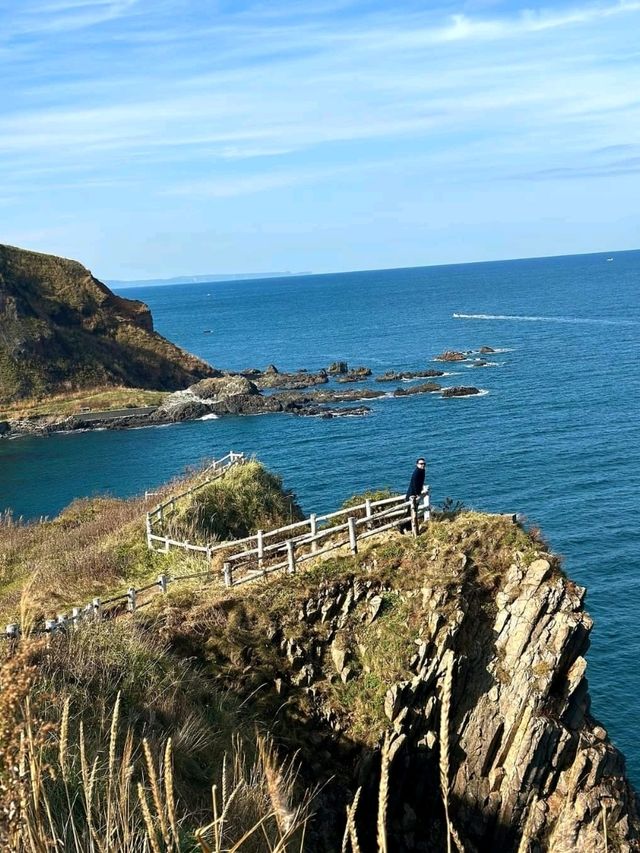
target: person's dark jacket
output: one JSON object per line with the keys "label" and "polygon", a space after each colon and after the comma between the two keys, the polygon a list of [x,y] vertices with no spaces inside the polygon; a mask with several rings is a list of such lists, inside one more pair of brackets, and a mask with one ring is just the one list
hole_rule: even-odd
{"label": "person's dark jacket", "polygon": [[425,482],[426,469],[416,466],[415,471],[414,469],[406,496],[408,498],[412,496],[420,496]]}

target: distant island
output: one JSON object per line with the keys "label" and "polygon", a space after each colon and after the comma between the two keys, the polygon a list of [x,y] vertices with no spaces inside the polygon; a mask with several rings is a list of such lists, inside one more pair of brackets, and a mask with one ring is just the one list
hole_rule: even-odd
{"label": "distant island", "polygon": [[272,271],[270,272],[246,273],[222,273],[174,277],[157,279],[158,278],[133,280],[105,280],[107,286],[115,288],[124,288],[140,286],[158,286],[229,281],[256,280],[295,276],[310,275],[311,271],[301,271],[297,272],[287,271]]}

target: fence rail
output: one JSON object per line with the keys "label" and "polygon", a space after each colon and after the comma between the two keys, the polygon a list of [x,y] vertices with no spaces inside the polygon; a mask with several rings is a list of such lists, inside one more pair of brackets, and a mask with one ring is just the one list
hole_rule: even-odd
{"label": "fence rail", "polygon": [[[150,550],[166,554],[172,546],[206,555],[207,561],[205,570],[172,577],[162,572],[155,581],[137,589],[132,587],[121,593],[104,600],[97,597],[83,606],[73,608],[70,615],[63,613],[46,620],[31,633],[51,634],[57,631],[77,628],[84,622],[113,618],[124,612],[132,613],[146,604],[154,593],[166,593],[169,585],[174,582],[200,578],[206,583],[218,579],[227,587],[235,586],[282,571],[292,576],[300,564],[346,546],[356,555],[360,541],[388,530],[403,526],[415,536],[419,534],[421,519],[428,523],[431,513],[429,488],[421,498],[397,496],[374,501],[368,499],[360,504],[323,515],[312,513],[308,518],[268,531],[258,530],[256,534],[241,539],[205,545],[180,541],[153,531],[164,526],[165,517],[175,510],[176,501],[192,494],[224,475],[231,467],[246,463],[244,454],[231,452],[204,471],[210,475],[207,479],[190,489],[169,498],[149,512],[146,517],[147,546]],[[4,638],[17,639],[20,635],[20,625],[13,623],[6,626]],[[216,553],[222,557],[222,566],[213,564]],[[156,542],[163,543],[161,548],[154,547]],[[138,599],[148,593],[144,601]]]}

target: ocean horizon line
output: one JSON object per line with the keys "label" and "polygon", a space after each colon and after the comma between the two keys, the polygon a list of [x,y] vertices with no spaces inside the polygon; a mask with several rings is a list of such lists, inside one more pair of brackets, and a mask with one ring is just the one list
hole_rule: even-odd
{"label": "ocean horizon line", "polygon": [[250,283],[254,284],[261,281],[272,281],[278,279],[302,279],[326,277],[341,275],[354,275],[376,273],[385,273],[426,269],[437,269],[538,261],[601,256],[614,259],[616,255],[632,254],[640,251],[640,247],[634,248],[600,250],[592,252],[585,252],[488,259],[402,266],[398,267],[377,267],[316,272],[312,271],[290,272],[243,273],[225,274],[197,275],[180,275],[161,279],[156,278],[129,280],[119,280],[107,277],[99,278],[114,290],[141,287],[157,287],[180,286],[187,284],[197,284]]}

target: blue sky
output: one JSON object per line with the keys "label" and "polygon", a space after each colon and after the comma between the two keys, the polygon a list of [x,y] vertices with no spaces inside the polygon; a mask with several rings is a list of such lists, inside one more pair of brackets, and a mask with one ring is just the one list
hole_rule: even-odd
{"label": "blue sky", "polygon": [[0,3],[0,242],[78,258],[102,278],[138,278],[222,272],[365,269],[640,247],[640,0],[538,4],[487,0],[435,3],[397,2],[164,0],[6,0]]}

